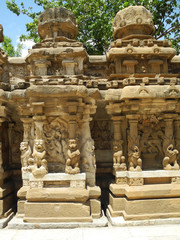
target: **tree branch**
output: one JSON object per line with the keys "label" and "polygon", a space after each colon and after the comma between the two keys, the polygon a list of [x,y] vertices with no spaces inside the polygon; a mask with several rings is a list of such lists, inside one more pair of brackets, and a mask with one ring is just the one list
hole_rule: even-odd
{"label": "tree branch", "polygon": [[164,36],[170,32],[174,29],[178,27],[180,27],[180,24],[177,25],[172,27],[171,27],[168,29],[157,38],[157,40]]}

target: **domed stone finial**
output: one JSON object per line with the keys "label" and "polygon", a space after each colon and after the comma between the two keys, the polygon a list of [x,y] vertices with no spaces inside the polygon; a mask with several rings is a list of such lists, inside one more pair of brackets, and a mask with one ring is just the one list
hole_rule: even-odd
{"label": "domed stone finial", "polygon": [[0,23],[0,42],[3,42],[4,40],[3,31],[3,27]]}
{"label": "domed stone finial", "polygon": [[65,8],[61,7],[57,7],[59,8],[51,8],[47,9],[41,14],[39,18],[38,31],[40,38],[44,39],[49,38],[55,38],[59,36],[61,36],[66,37],[70,39],[74,39],[77,36],[78,32],[78,28],[76,20],[74,14]]}
{"label": "domed stone finial", "polygon": [[136,37],[137,38],[146,38],[147,35],[152,35],[155,29],[154,28],[152,17],[151,13],[144,7],[142,6],[131,6],[129,7],[119,11],[116,15],[113,24],[113,35],[114,39],[128,39]]}

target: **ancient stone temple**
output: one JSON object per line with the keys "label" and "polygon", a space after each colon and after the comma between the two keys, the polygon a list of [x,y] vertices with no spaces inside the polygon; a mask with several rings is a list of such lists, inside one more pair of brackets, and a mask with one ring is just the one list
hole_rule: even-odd
{"label": "ancient stone temple", "polygon": [[[64,8],[47,9],[40,15],[38,28],[38,32],[42,41],[34,45],[26,58],[9,58],[5,52],[0,51],[0,184],[0,227],[4,227],[14,215],[8,226],[13,227],[25,224],[31,228],[33,224],[62,224],[92,226],[107,226],[108,219],[114,225],[120,225],[121,218],[127,221],[134,220],[180,218],[180,170],[179,166],[180,132],[180,56],[176,56],[176,51],[172,48],[170,40],[157,40],[153,38],[154,28],[151,14],[142,6],[132,6],[118,12],[113,23],[113,41],[108,52],[103,56],[89,56],[82,44],[75,39],[78,33],[78,27],[74,14]],[[3,42],[3,29],[0,25],[0,41]]]}

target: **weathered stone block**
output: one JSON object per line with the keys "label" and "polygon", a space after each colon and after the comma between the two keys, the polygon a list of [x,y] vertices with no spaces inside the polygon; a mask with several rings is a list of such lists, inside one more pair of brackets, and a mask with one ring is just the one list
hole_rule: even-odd
{"label": "weathered stone block", "polygon": [[93,220],[90,216],[90,206],[85,205],[81,203],[40,203],[42,202],[35,203],[31,203],[27,202],[26,204],[25,202],[25,214],[24,221],[27,222],[77,222],[83,222],[85,221],[90,222]]}

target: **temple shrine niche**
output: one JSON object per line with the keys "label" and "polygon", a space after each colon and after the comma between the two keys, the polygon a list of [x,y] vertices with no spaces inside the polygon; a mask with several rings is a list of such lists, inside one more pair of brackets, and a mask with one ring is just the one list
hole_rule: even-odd
{"label": "temple shrine niche", "polygon": [[[8,57],[6,53],[0,50],[0,204],[0,227],[19,228],[23,226],[30,228],[37,226],[45,228],[47,223],[57,227],[67,226],[71,227],[84,226],[107,226],[109,220],[112,225],[122,225],[122,219],[126,221],[176,218],[180,217],[180,80],[180,58],[172,47],[169,40],[157,40],[152,36],[155,30],[150,12],[142,6],[132,6],[117,12],[113,24],[113,34],[114,40],[106,54],[102,56],[89,56],[81,43],[77,41],[78,27],[74,14],[64,8],[46,9],[39,17],[38,33],[42,41],[34,45],[25,58],[16,58]],[[3,29],[0,24],[0,42],[3,42]]]}

